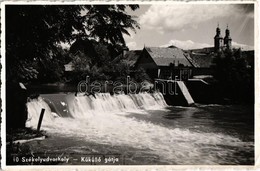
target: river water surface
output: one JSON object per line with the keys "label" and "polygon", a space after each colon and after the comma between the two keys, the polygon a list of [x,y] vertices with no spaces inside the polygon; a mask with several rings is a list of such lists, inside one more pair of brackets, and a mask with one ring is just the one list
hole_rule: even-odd
{"label": "river water surface", "polygon": [[34,153],[55,154],[63,156],[68,156],[72,159],[67,164],[86,164],[81,162],[79,157],[93,155],[109,155],[116,154],[121,157],[122,164],[131,164],[146,165],[151,164],[190,165],[220,164],[229,165],[254,165],[254,113],[253,106],[237,105],[217,105],[213,104],[209,105],[196,104],[196,107],[178,107],[167,106],[161,94],[157,93],[150,94],[148,93],[132,94],[128,95],[121,94],[112,96],[109,94],[103,93],[94,95],[86,96],[79,94],[76,98],[74,94],[49,94],[41,95],[39,99],[28,102],[29,119],[26,126],[36,128],[41,108],[45,108],[45,113],[41,129],[45,130],[49,136],[46,140],[38,142],[31,143],[31,147]]}

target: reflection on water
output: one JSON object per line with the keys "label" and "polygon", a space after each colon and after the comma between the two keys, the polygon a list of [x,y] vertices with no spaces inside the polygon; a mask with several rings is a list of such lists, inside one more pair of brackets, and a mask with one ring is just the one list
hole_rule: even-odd
{"label": "reflection on water", "polygon": [[[37,101],[33,101],[28,104],[28,108],[31,120],[27,122],[28,126],[36,127],[40,108],[45,108],[46,110],[42,126],[50,134],[50,138],[41,142],[33,147],[36,151],[40,152],[43,147],[48,152],[67,153],[71,155],[80,154],[105,154],[116,153],[125,156],[125,164],[254,164],[254,116],[253,107],[248,106],[200,105],[196,107],[170,107],[166,105],[160,93],[148,94],[147,92],[135,95],[119,95],[111,96],[108,94],[97,94],[96,97],[88,96],[83,96],[75,97],[71,95],[42,95],[43,99]],[[46,99],[54,103],[52,108],[46,103]],[[53,112],[58,112],[61,117],[57,117]]]}

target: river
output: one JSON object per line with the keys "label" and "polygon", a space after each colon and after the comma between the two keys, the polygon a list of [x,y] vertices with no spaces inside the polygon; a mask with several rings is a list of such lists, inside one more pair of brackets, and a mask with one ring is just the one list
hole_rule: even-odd
{"label": "river", "polygon": [[[118,157],[120,161],[116,163],[107,163],[105,164],[145,165],[155,164],[184,165],[254,165],[254,110],[253,106],[241,105],[223,105],[211,104],[207,105],[197,104],[193,107],[168,106],[160,93],[144,93],[124,95],[120,94],[113,96],[107,93],[102,93],[88,96],[69,94],[45,94],[27,104],[28,108],[29,116],[27,123],[27,127],[32,127],[36,129],[41,108],[45,108],[45,113],[41,129],[46,131],[48,136],[45,140],[30,143],[30,147],[37,157],[37,154],[47,156],[66,156],[70,158],[69,163],[58,163],[61,164],[77,164],[82,165],[89,164],[93,164],[83,160],[82,157]],[[94,161],[94,164],[104,164],[98,161]]]}

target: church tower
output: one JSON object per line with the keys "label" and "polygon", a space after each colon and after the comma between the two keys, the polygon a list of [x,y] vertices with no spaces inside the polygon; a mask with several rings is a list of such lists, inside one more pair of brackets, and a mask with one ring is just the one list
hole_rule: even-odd
{"label": "church tower", "polygon": [[214,46],[215,52],[217,52],[221,50],[222,50],[223,44],[223,39],[221,35],[221,31],[219,27],[219,24],[218,27],[216,29],[216,34],[214,38]]}
{"label": "church tower", "polygon": [[232,45],[231,44],[232,40],[230,36],[230,30],[228,29],[228,25],[225,34],[226,32],[226,34],[224,38],[224,44],[226,47],[226,48],[230,50]]}

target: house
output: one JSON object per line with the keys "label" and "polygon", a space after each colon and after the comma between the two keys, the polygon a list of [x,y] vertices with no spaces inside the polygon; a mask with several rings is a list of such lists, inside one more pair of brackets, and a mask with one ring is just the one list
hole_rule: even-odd
{"label": "house", "polygon": [[144,48],[140,56],[136,62],[135,67],[137,68],[141,68],[145,69],[148,75],[152,78],[170,79],[174,79],[176,78],[184,80],[188,79],[191,75],[191,70],[192,66],[191,62],[186,57],[190,55],[181,49],[174,46],[171,46],[166,48],[164,47],[144,47]]}
{"label": "house", "polygon": [[213,74],[213,71],[212,66],[214,66],[214,53],[210,53],[196,50],[191,50],[186,52],[189,53],[189,57],[188,55],[187,58],[191,63],[193,67],[192,70],[192,75],[193,77],[200,76],[209,76]]}
{"label": "house", "polygon": [[134,50],[128,51],[128,49],[124,49],[121,54],[116,57],[112,62],[115,63],[119,63],[119,61],[127,65],[128,69],[130,70],[134,69],[136,63],[139,57],[141,56],[142,50]]}

